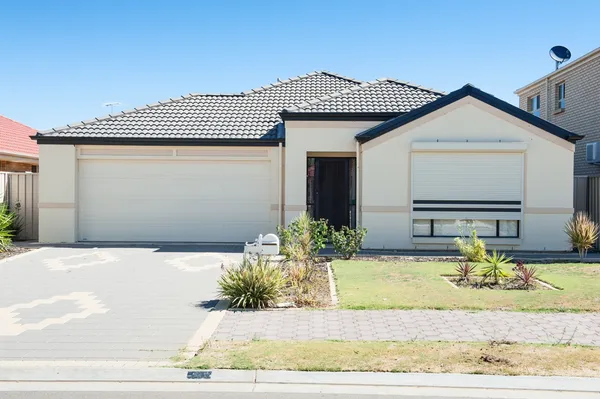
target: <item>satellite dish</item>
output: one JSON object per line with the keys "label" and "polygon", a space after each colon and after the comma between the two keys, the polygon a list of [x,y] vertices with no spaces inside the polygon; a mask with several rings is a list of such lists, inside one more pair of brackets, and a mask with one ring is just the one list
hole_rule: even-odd
{"label": "satellite dish", "polygon": [[562,46],[555,46],[551,48],[549,53],[551,58],[556,61],[556,69],[558,69],[560,64],[570,59],[571,57],[571,53],[566,47]]}

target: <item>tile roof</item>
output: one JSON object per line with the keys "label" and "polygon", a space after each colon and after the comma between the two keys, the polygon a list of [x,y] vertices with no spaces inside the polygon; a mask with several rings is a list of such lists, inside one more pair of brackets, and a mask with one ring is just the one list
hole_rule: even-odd
{"label": "tile roof", "polygon": [[36,130],[13,120],[0,115],[0,152],[6,152],[18,154],[23,154],[37,156],[38,154],[38,146],[36,142],[31,140],[30,137],[36,133]]}
{"label": "tile roof", "polygon": [[353,86],[297,105],[283,110],[287,112],[341,112],[407,112],[422,106],[443,96],[443,92],[436,91],[393,79],[386,78]]}
{"label": "tile roof", "polygon": [[367,83],[325,71],[319,71],[285,80],[280,80],[272,84],[237,94],[191,94],[112,115],[45,131],[39,133],[46,138],[166,139],[246,140],[251,139],[276,140],[281,138],[277,128],[282,121],[279,113],[285,109],[289,112],[386,112],[403,113],[419,107],[440,97],[443,93],[391,79],[384,79]]}
{"label": "tile roof", "polygon": [[273,84],[238,94],[193,94],[104,117],[41,132],[45,137],[99,137],[122,138],[170,138],[209,139],[277,139],[277,126],[281,121],[278,113],[284,108],[311,98],[319,97],[357,85],[362,82],[331,73],[320,71],[289,79],[279,81]]}

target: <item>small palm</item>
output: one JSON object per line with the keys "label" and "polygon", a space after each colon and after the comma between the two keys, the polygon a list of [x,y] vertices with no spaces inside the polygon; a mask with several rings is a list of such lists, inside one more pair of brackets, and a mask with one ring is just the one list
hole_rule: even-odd
{"label": "small palm", "polygon": [[487,265],[484,266],[481,272],[485,282],[486,279],[492,278],[495,284],[499,283],[501,278],[508,277],[508,275],[502,268],[502,266],[507,264],[514,258],[510,257],[507,257],[504,253],[498,254],[495,249],[492,254],[486,254]]}

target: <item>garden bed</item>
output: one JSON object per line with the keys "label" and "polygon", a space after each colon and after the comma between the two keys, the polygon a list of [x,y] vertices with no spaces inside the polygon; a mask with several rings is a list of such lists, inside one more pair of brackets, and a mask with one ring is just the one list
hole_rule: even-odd
{"label": "garden bed", "polygon": [[12,246],[7,249],[8,250],[2,251],[0,251],[0,260],[12,257],[13,256],[27,252],[28,252],[32,249],[30,248],[20,247],[16,246]]}
{"label": "garden bed", "polygon": [[[283,296],[280,302],[280,307],[287,307],[281,305],[287,305],[291,307],[313,307],[317,308],[328,307],[332,305],[331,300],[331,294],[327,266],[327,262],[319,262],[311,266],[312,271],[310,278],[304,283],[303,287],[299,288],[295,286],[289,281],[283,292]],[[288,273],[291,265],[284,262],[280,266]]]}
{"label": "garden bed", "polygon": [[485,281],[483,277],[477,276],[472,277],[467,281],[455,275],[442,275],[440,276],[457,288],[488,290],[527,290],[531,291],[538,290],[556,290],[558,289],[547,283],[536,280],[531,284],[527,286],[525,286],[515,279],[507,278],[497,284],[496,284],[489,280]]}

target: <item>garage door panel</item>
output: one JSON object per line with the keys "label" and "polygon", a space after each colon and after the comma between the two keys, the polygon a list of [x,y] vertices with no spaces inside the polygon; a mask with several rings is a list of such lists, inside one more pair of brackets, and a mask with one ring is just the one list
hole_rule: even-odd
{"label": "garage door panel", "polygon": [[271,222],[270,185],[270,165],[269,161],[239,162],[221,162],[128,160],[81,160],[79,167],[79,213],[80,239],[94,241],[212,241],[235,242],[251,240],[259,234],[272,231],[275,225]]}

